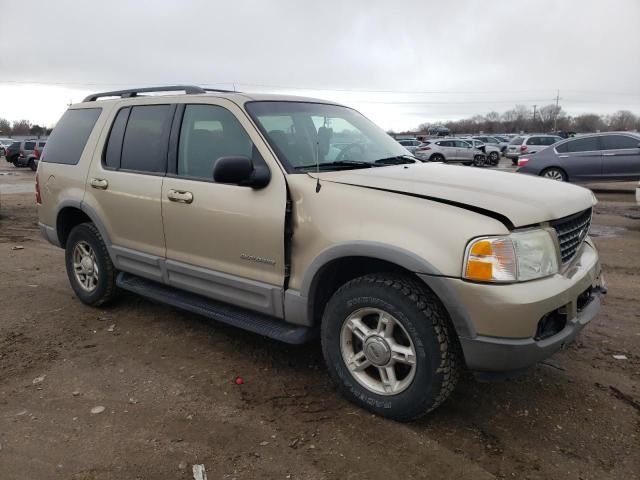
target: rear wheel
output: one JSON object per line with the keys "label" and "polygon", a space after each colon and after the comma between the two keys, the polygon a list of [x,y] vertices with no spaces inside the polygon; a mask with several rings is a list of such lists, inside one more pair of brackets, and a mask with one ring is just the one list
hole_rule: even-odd
{"label": "rear wheel", "polygon": [[116,292],[115,278],[116,271],[101,235],[97,228],[91,223],[83,223],[73,228],[67,240],[65,250],[65,259],[68,278],[75,293],[82,302],[88,305],[98,306],[108,302],[113,298]]}
{"label": "rear wheel", "polygon": [[430,158],[430,161],[435,162],[445,162],[445,158],[443,155],[436,153],[437,154],[433,154]]}
{"label": "rear wheel", "polygon": [[556,167],[552,167],[546,169],[542,171],[540,175],[543,177],[558,181],[565,182],[567,181],[567,176],[565,172],[561,169]]}
{"label": "rear wheel", "polygon": [[439,406],[453,390],[458,379],[460,366],[457,342],[449,327],[446,311],[435,295],[424,286],[412,279],[394,274],[373,274],[354,279],[340,288],[329,301],[323,316],[321,331],[323,352],[331,378],[344,396],[354,403],[377,414],[399,421],[408,421],[424,415]]}
{"label": "rear wheel", "polygon": [[28,165],[32,171],[36,171],[37,170],[37,166],[32,158],[30,161],[29,159]]}

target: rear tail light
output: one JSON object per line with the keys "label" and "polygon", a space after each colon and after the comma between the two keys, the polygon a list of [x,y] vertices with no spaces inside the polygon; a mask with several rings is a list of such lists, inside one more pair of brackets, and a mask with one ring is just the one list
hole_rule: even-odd
{"label": "rear tail light", "polygon": [[521,167],[525,166],[529,161],[531,159],[527,158],[519,158],[518,161],[518,166]]}
{"label": "rear tail light", "polygon": [[529,148],[525,145],[521,145],[520,149],[521,153],[525,153],[527,150]]}
{"label": "rear tail light", "polygon": [[40,157],[40,151],[37,149],[34,150],[34,155],[36,159],[39,159]]}
{"label": "rear tail light", "polygon": [[42,204],[41,195],[40,189],[39,182],[38,174],[36,174],[35,181],[35,186],[36,202],[38,205]]}

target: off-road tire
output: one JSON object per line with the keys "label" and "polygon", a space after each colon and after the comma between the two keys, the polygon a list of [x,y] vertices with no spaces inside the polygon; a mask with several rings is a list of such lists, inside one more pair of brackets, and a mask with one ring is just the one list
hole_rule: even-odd
{"label": "off-road tire", "polygon": [[[116,281],[116,276],[117,272],[112,262],[104,241],[99,231],[93,223],[82,223],[73,228],[66,242],[65,249],[65,261],[67,273],[72,288],[78,298],[84,303],[91,306],[100,306],[107,303],[113,299],[117,293]],[[99,269],[99,274],[96,289],[89,293],[80,286],[74,272],[73,263],[73,254],[76,244],[82,241],[88,243],[94,252]]]}
{"label": "off-road tire", "polygon": [[[354,403],[376,414],[401,422],[411,421],[432,411],[444,402],[454,389],[459,377],[461,366],[460,346],[451,325],[445,308],[433,292],[416,280],[393,273],[372,274],[357,278],[345,284],[332,296],[325,309],[321,327],[321,338],[323,353],[330,375],[340,392]],[[402,325],[414,344],[416,352],[416,369],[414,378],[406,389],[395,395],[379,395],[361,385],[354,377],[346,365],[341,352],[340,337],[343,324],[350,314],[362,308],[373,308],[380,309],[394,316]]]}

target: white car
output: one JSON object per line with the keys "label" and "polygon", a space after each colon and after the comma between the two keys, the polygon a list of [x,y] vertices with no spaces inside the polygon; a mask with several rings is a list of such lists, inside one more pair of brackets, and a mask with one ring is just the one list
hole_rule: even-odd
{"label": "white car", "polygon": [[9,138],[0,138],[0,156],[4,156],[7,148],[10,145],[14,142],[14,140]]}

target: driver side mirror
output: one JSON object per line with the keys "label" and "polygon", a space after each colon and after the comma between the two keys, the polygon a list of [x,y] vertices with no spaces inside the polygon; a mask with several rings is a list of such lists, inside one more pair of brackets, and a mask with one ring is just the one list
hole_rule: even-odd
{"label": "driver side mirror", "polygon": [[215,162],[213,170],[213,178],[216,183],[230,184],[234,184],[242,186],[248,186],[257,189],[266,187],[270,180],[270,170],[265,166],[254,166],[250,158],[243,156],[226,156],[218,158]]}

